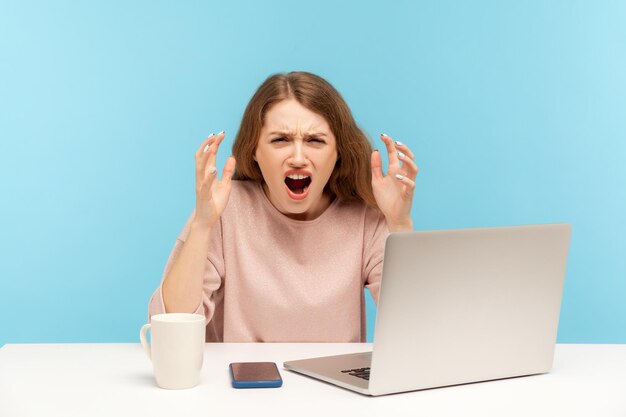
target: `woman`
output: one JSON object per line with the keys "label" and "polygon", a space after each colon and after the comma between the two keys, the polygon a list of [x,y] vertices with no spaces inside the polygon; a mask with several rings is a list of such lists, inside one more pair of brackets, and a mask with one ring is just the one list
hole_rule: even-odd
{"label": "woman", "polygon": [[364,133],[357,127],[348,107],[338,92],[322,78],[304,71],[270,76],[259,88],[247,106],[233,148],[233,155],[226,161],[220,181],[217,177],[216,156],[225,132],[209,136],[196,152],[196,207],[176,242],[164,271],[162,285],[154,292],[149,307],[149,315],[166,312],[194,312],[205,315],[207,323],[206,342],[365,342],[365,316],[363,288],[368,287],[377,302],[385,239],[390,231],[409,231],[413,229],[410,213],[417,169],[411,151],[404,145],[382,134],[389,158],[388,175],[383,175],[381,155],[372,149]]}

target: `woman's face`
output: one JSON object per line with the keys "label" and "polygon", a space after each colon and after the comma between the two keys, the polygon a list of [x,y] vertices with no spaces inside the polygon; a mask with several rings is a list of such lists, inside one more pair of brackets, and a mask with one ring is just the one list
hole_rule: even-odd
{"label": "woman's face", "polygon": [[264,180],[264,190],[270,201],[281,213],[298,220],[308,220],[318,217],[330,204],[330,197],[324,194],[323,191],[334,169],[338,156],[336,148],[336,140],[325,118],[304,107],[294,99],[286,99],[276,104],[267,112],[254,157],[260,167]]}

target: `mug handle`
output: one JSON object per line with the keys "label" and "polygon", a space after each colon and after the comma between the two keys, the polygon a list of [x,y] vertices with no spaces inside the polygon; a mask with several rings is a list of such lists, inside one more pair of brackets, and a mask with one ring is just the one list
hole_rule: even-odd
{"label": "mug handle", "polygon": [[151,328],[151,324],[149,322],[148,324],[144,324],[140,330],[140,338],[141,344],[143,347],[147,355],[150,359],[151,361],[151,347],[149,343],[147,342],[146,335],[147,331]]}

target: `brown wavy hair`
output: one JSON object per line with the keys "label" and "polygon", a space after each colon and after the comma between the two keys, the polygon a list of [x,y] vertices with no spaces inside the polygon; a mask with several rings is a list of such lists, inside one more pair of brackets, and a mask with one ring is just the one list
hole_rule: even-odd
{"label": "brown wavy hair", "polygon": [[291,72],[286,74],[274,74],[267,78],[256,91],[245,109],[240,127],[235,139],[232,152],[237,162],[233,179],[240,180],[263,181],[262,173],[254,157],[266,113],[278,102],[292,98],[308,109],[324,117],[335,137],[338,156],[338,160],[327,184],[325,190],[341,201],[359,201],[373,207],[377,207],[372,189],[370,160],[372,148],[367,136],[357,125],[347,104],[337,90],[323,78],[309,72]]}

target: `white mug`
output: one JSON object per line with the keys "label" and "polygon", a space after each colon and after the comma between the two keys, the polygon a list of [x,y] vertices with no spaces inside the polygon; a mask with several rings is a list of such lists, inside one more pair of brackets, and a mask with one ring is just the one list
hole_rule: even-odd
{"label": "white mug", "polygon": [[[205,340],[205,317],[199,314],[177,313],[152,315],[150,324],[143,325],[140,331],[140,340],[143,347],[152,362],[157,386],[168,389],[182,389],[194,387],[199,383],[202,365]],[[151,343],[146,342],[146,334],[149,329],[151,333]]]}

